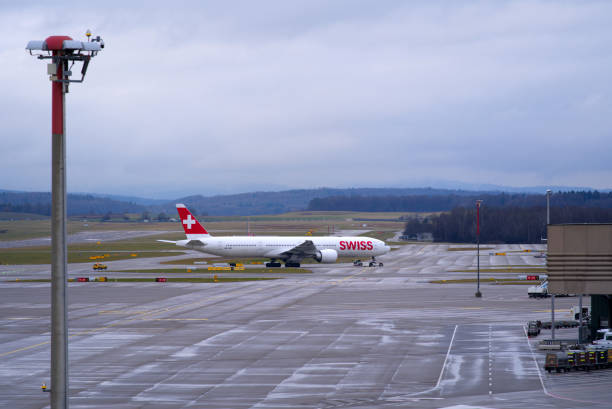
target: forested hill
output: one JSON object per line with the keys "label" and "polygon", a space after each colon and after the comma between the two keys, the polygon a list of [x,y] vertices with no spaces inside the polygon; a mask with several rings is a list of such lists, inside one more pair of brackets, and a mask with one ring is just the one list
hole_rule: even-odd
{"label": "forested hill", "polygon": [[[473,207],[476,199],[483,199],[485,207],[528,207],[545,205],[545,196],[532,194],[479,192],[423,188],[365,188],[343,189],[322,188],[314,189],[291,190],[276,192],[258,192],[207,197],[198,195],[169,200],[161,203],[157,200],[132,198],[121,200],[89,194],[68,194],[68,215],[98,215],[148,212],[153,216],[163,213],[170,216],[175,214],[175,203],[184,203],[197,213],[201,215],[221,216],[275,214],[302,210],[379,211],[414,211],[419,212],[448,211],[456,207]],[[51,194],[47,192],[16,192],[0,191],[0,212],[34,213],[44,215],[50,215],[51,207]],[[560,207],[570,206],[612,208],[612,193],[602,193],[594,191],[578,192],[554,193],[551,200],[553,206]]]}
{"label": "forested hill", "polygon": [[[317,211],[355,211],[374,212],[391,211],[396,212],[400,211],[423,212],[446,211],[459,207],[475,207],[475,200],[483,200],[483,206],[490,207],[517,207],[522,208],[546,205],[545,194],[537,194],[481,193],[470,192],[466,194],[453,193],[438,195],[420,195],[386,196],[344,195],[316,198],[311,200],[308,206],[308,210]],[[589,207],[612,208],[612,192],[606,193],[601,193],[597,191],[571,191],[551,194],[551,206],[560,207]]]}
{"label": "forested hill", "polygon": [[391,197],[413,195],[419,195],[424,197],[441,196],[452,194],[457,196],[473,194],[473,192],[442,189],[422,188],[350,188],[344,189],[321,188],[317,189],[309,189],[291,190],[276,192],[257,192],[229,195],[206,197],[199,195],[180,198],[160,208],[155,208],[154,211],[174,212],[174,203],[179,202],[184,203],[189,207],[194,209],[201,214],[205,213],[209,215],[245,215],[276,214],[288,212],[305,210],[312,201],[317,198],[338,197]]}
{"label": "forested hill", "polygon": [[[74,215],[102,215],[108,213],[141,213],[146,210],[145,206],[139,205],[132,203],[80,194],[68,194],[67,199],[67,212],[69,216]],[[50,216],[51,212],[51,193],[47,192],[0,192],[0,211],[5,212],[31,213]]]}
{"label": "forested hill", "polygon": [[[350,188],[344,189],[321,188],[268,192],[257,192],[206,197],[198,195],[163,201],[158,200],[97,194],[69,194],[67,208],[69,215],[96,215],[149,212],[152,216],[161,213],[172,215],[176,212],[175,203],[186,203],[195,213],[217,216],[274,214],[292,211],[305,210],[311,200],[318,197],[325,197],[337,195],[391,196],[417,194],[424,195],[467,194],[471,192],[426,188]],[[34,213],[49,216],[51,211],[51,194],[47,192],[20,192],[0,190],[0,212]]]}

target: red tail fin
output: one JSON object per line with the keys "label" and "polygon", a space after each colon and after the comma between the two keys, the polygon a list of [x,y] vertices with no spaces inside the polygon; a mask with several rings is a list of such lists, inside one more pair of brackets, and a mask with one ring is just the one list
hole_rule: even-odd
{"label": "red tail fin", "polygon": [[176,204],[177,210],[186,235],[209,235],[205,228],[203,227],[186,207],[184,204]]}

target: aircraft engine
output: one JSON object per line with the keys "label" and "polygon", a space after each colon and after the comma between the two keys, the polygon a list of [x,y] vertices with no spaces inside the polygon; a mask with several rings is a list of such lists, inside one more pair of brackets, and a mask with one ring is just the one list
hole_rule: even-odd
{"label": "aircraft engine", "polygon": [[337,261],[338,255],[337,251],[332,249],[325,249],[318,251],[314,257],[317,262],[328,263],[333,263]]}

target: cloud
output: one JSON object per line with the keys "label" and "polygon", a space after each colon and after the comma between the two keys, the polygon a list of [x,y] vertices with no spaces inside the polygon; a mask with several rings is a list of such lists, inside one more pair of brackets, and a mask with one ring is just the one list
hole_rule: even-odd
{"label": "cloud", "polygon": [[0,69],[4,93],[0,98],[6,141],[0,157],[1,187],[28,190],[49,189],[49,85],[43,64],[23,52],[25,42],[55,33],[69,33],[76,37],[88,27],[105,38],[107,47],[92,63],[85,83],[73,85],[68,98],[69,188],[73,191],[98,191],[159,196],[170,192],[207,193],[251,190],[269,187],[357,186],[414,185],[432,179],[513,185],[562,184],[608,187],[612,169],[609,163],[611,111],[609,69],[612,57],[607,42],[612,33],[607,20],[612,8],[607,2],[392,2],[356,1],[318,2],[248,1],[202,5],[198,2],[127,4],[111,2],[103,6],[87,3],[69,3],[53,8],[35,3],[5,6],[0,18],[0,55],[5,63]]}

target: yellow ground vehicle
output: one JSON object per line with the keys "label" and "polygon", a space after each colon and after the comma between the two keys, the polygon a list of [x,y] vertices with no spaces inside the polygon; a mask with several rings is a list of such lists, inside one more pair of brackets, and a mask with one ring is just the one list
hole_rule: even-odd
{"label": "yellow ground vehicle", "polygon": [[100,263],[95,263],[93,266],[93,270],[106,270],[107,268],[108,267],[104,264]]}

